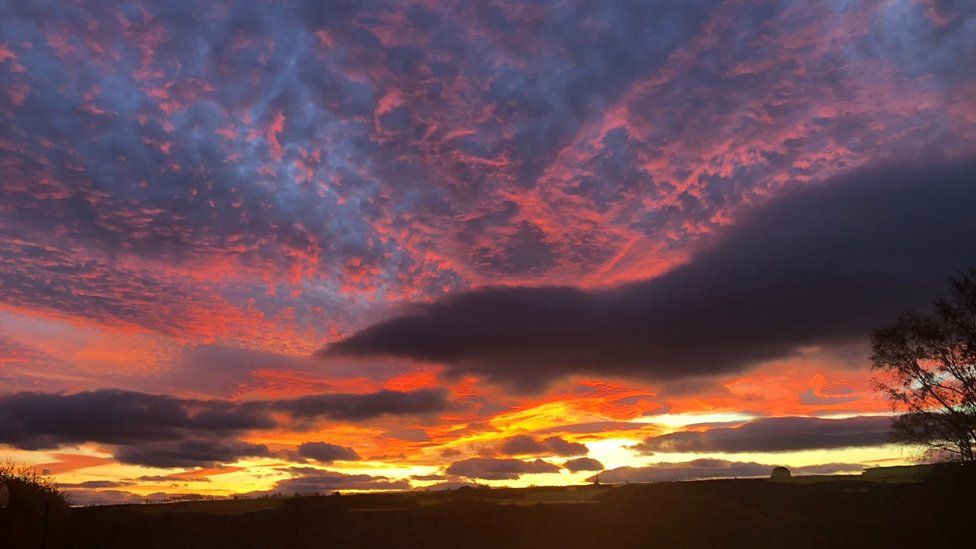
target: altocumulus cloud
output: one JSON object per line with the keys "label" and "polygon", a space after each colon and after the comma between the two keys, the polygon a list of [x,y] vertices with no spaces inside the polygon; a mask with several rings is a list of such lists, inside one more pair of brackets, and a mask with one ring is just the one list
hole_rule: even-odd
{"label": "altocumulus cloud", "polygon": [[976,262],[976,249],[968,236],[976,233],[976,219],[970,208],[976,201],[976,160],[933,165],[874,168],[786,193],[745,215],[707,250],[664,276],[607,290],[589,291],[568,287],[494,287],[453,295],[365,329],[324,349],[323,355],[390,355],[443,363],[451,375],[475,374],[525,390],[537,390],[553,379],[573,373],[615,374],[662,380],[738,371],[759,361],[787,356],[803,345],[844,343],[864,338],[870,329],[904,308],[918,305],[939,289],[945,277]]}
{"label": "altocumulus cloud", "polygon": [[[112,445],[116,447],[115,458],[121,462],[162,467],[184,467],[231,462],[241,457],[270,455],[266,446],[240,440],[247,432],[280,427],[274,413],[288,415],[292,420],[306,423],[320,420],[363,421],[386,415],[431,414],[447,408],[446,391],[422,389],[404,392],[386,390],[362,394],[326,394],[290,399],[237,402],[218,400],[198,400],[109,389],[71,394],[23,392],[0,396],[0,442],[22,449],[43,449],[88,442]],[[354,459],[355,451],[318,442],[303,448],[308,458]]]}
{"label": "altocumulus cloud", "polygon": [[737,427],[722,427],[701,431],[684,431],[649,437],[633,448],[646,453],[756,452],[775,452],[872,446],[883,444],[889,439],[891,418],[882,416],[858,416],[841,419],[828,419],[812,417],[773,417],[756,419]]}

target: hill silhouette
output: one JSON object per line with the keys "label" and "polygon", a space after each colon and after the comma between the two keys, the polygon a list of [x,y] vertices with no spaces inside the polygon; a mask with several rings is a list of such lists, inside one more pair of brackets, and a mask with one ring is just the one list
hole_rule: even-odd
{"label": "hill silhouette", "polygon": [[950,466],[919,469],[893,469],[862,476],[799,477],[779,482],[762,479],[720,480],[672,483],[507,489],[476,488],[438,492],[414,492],[193,502],[73,508],[64,533],[71,547],[501,547],[723,547],[966,546],[972,510],[952,502],[976,488],[976,469]]}

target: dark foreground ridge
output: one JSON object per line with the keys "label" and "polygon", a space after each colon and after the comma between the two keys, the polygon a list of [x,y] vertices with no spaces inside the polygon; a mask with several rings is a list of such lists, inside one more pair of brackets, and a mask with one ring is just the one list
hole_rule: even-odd
{"label": "dark foreground ridge", "polygon": [[922,475],[894,468],[870,481],[870,476],[799,478],[781,482],[757,479],[601,486],[513,489],[462,489],[454,491],[351,495],[74,508],[62,534],[49,545],[60,547],[473,547],[764,547],[963,547],[971,541],[972,507],[963,504],[976,486],[973,468],[949,467]]}

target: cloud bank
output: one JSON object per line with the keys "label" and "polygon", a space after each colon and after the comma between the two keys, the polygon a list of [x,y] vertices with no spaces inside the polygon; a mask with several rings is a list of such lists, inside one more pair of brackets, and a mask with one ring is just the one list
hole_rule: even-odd
{"label": "cloud bank", "polygon": [[277,482],[271,492],[288,495],[293,494],[320,494],[327,493],[337,490],[405,490],[410,489],[410,483],[406,480],[396,480],[382,475],[352,474],[306,467],[292,467],[287,470],[293,477]]}
{"label": "cloud bank", "polygon": [[557,436],[547,437],[541,440],[528,435],[516,435],[505,440],[494,449],[502,455],[514,456],[519,455],[540,454],[562,456],[577,456],[587,454],[589,450],[584,444],[568,441]]}
{"label": "cloud bank", "polygon": [[976,249],[968,235],[976,234],[976,216],[971,215],[971,204],[976,203],[975,161],[922,166],[899,166],[868,170],[790,192],[759,207],[727,230],[722,238],[685,265],[653,279],[608,290],[588,291],[566,287],[489,288],[454,295],[432,303],[416,306],[413,312],[372,325],[325,349],[325,357],[390,355],[443,363],[454,376],[473,374],[531,391],[570,373],[611,374],[665,380],[738,371],[759,361],[787,356],[804,345],[842,343],[865,338],[871,329],[905,308],[921,304],[940,288],[946,276],[976,263]]}
{"label": "cloud bank", "polygon": [[[242,457],[270,456],[268,447],[239,439],[251,431],[270,430],[281,426],[273,414],[283,413],[291,419],[290,427],[314,421],[364,421],[387,415],[433,414],[447,409],[446,391],[434,389],[421,389],[403,392],[386,390],[361,394],[327,394],[288,399],[238,402],[217,400],[197,400],[119,390],[106,389],[69,394],[23,392],[0,396],[0,442],[22,449],[49,449],[64,445],[92,442],[116,446],[115,458],[120,462],[160,467],[187,467],[232,462]],[[352,449],[321,443],[305,443],[297,451],[304,457],[330,460],[359,458]]]}
{"label": "cloud bank", "polygon": [[361,459],[360,455],[356,451],[351,448],[323,442],[306,442],[299,445],[297,452],[299,457],[313,460],[324,463],[328,463],[339,460],[346,461],[353,461]]}
{"label": "cloud bank", "polygon": [[515,480],[526,474],[557,473],[561,470],[559,466],[537,459],[533,461],[526,461],[510,458],[479,458],[471,458],[455,462],[446,468],[445,472],[450,475],[475,479],[494,480]]}
{"label": "cloud bank", "polygon": [[890,436],[891,418],[886,416],[863,416],[840,419],[826,419],[811,417],[772,417],[755,419],[737,427],[712,428],[704,431],[684,431],[649,437],[634,447],[638,451],[649,454],[659,453],[754,452],[784,452],[817,449],[830,449],[881,445],[888,441]]}

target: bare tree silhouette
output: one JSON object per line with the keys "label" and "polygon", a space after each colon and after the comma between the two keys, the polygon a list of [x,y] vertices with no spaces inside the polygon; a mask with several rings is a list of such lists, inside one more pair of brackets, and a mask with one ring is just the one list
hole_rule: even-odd
{"label": "bare tree silhouette", "polygon": [[874,332],[872,338],[872,368],[883,373],[875,381],[876,387],[891,400],[895,409],[904,412],[893,421],[892,440],[899,443],[925,446],[925,458],[941,461],[955,461],[974,462],[976,443],[976,269],[970,269],[949,280],[950,292],[934,301],[934,308],[930,313],[908,312],[889,325]]}

